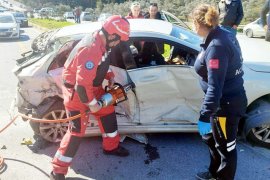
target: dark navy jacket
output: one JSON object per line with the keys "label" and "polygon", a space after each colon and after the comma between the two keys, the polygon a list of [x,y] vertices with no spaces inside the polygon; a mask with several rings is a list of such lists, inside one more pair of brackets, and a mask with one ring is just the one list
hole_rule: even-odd
{"label": "dark navy jacket", "polygon": [[220,24],[225,26],[229,26],[231,27],[234,25],[239,25],[244,15],[243,10],[242,4],[241,0],[231,0],[231,3],[226,5],[225,0],[221,0],[218,5],[218,7],[220,15]]}
{"label": "dark navy jacket", "polygon": [[239,95],[244,94],[243,79],[242,62],[241,51],[237,40],[234,35],[227,31],[220,28],[221,27],[215,27],[209,34],[205,40],[203,44],[201,44],[202,50],[198,56],[195,63],[194,68],[201,78],[200,83],[202,89],[205,93],[205,95],[201,110],[200,116],[200,120],[206,122],[210,122],[210,116],[216,115],[216,111],[217,112],[221,104],[225,103],[239,97]]}

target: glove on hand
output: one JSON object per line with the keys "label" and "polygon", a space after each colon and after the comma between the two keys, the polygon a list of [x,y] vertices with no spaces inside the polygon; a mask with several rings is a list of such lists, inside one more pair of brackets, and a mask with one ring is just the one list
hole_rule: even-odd
{"label": "glove on hand", "polygon": [[198,122],[198,126],[199,132],[201,136],[204,135],[205,135],[211,132],[211,124],[206,122],[205,122],[199,120]]}
{"label": "glove on hand", "polygon": [[97,103],[93,105],[89,105],[89,108],[92,113],[96,113],[97,112],[102,108],[102,105],[98,100]]}

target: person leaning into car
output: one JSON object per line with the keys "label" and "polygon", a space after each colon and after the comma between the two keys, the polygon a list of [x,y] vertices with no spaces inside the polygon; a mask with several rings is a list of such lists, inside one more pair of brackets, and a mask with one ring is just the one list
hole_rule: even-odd
{"label": "person leaning into car", "polygon": [[130,27],[129,22],[125,18],[115,15],[108,18],[103,24],[101,29],[91,34],[85,36],[73,49],[64,65],[62,77],[63,77],[63,91],[64,103],[68,117],[81,114],[82,116],[70,122],[68,130],[63,138],[57,151],[52,161],[53,169],[50,176],[51,180],[60,180],[65,179],[68,169],[85,133],[89,118],[89,114],[85,114],[85,112],[90,110],[90,113],[97,119],[103,140],[103,153],[107,155],[112,155],[124,157],[129,155],[129,151],[123,147],[119,145],[120,137],[118,132],[118,128],[114,106],[102,107],[98,100],[105,92],[101,85],[105,77],[109,82],[108,86],[112,87],[114,83],[114,75],[109,69],[109,65],[110,63],[107,57],[110,49],[116,46],[121,41],[126,41],[129,39]]}
{"label": "person leaning into car", "polygon": [[218,26],[219,22],[219,15],[217,10],[213,7],[209,5],[204,4],[196,7],[192,13],[193,21],[196,33],[205,39],[201,45],[202,49],[197,58],[194,66],[195,70],[200,77],[200,85],[205,94],[200,113],[198,124],[198,130],[204,142],[208,145],[210,153],[210,163],[208,171],[199,173],[195,176],[199,179],[210,179],[215,178],[225,180],[233,180],[235,175],[237,162],[236,139],[238,124],[240,119],[246,111],[247,101],[245,90],[243,84],[243,79],[242,60],[240,48],[234,35]]}
{"label": "person leaning into car", "polygon": [[219,15],[220,21],[221,26],[222,26],[231,32],[236,35],[237,33],[237,28],[241,21],[244,15],[243,10],[242,4],[241,0],[221,0],[218,4]]}

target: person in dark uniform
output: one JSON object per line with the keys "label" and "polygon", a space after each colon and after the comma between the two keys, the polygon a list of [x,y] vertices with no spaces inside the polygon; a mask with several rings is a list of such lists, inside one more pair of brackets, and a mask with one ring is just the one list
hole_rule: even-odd
{"label": "person in dark uniform", "polygon": [[196,177],[199,179],[215,179],[230,180],[234,179],[237,163],[236,139],[239,120],[245,114],[247,103],[246,93],[243,84],[244,82],[242,76],[243,76],[241,51],[235,36],[231,33],[219,27],[219,16],[218,12],[213,6],[203,4],[205,5],[200,5],[192,11],[192,16],[196,33],[205,39],[201,45],[202,49],[197,58],[194,67],[200,78],[200,85],[205,94],[200,113],[198,124],[198,130],[204,142],[208,145],[210,153],[210,164],[207,172],[198,173]]}
{"label": "person in dark uniform", "polygon": [[222,26],[231,32],[236,35],[237,31],[237,28],[241,21],[244,15],[243,10],[242,4],[241,0],[220,0],[220,1],[218,4],[219,15],[220,21],[221,26]]}

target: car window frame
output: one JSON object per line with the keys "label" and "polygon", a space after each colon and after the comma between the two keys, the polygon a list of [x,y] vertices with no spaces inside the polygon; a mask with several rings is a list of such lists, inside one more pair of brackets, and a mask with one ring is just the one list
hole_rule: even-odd
{"label": "car window frame", "polygon": [[[142,41],[159,42],[164,43],[179,47],[180,48],[186,51],[188,51],[188,53],[197,54],[198,56],[199,51],[190,47],[184,45],[179,42],[178,42],[171,40],[160,37],[155,37],[137,36],[133,36],[129,38],[129,43],[131,46],[131,42],[136,41]],[[193,67],[194,66],[186,65],[168,64],[164,64],[166,65],[157,65],[153,66],[139,67],[131,69],[127,69],[129,70],[127,71],[137,69],[152,68],[160,66],[173,66],[189,68]]]}

